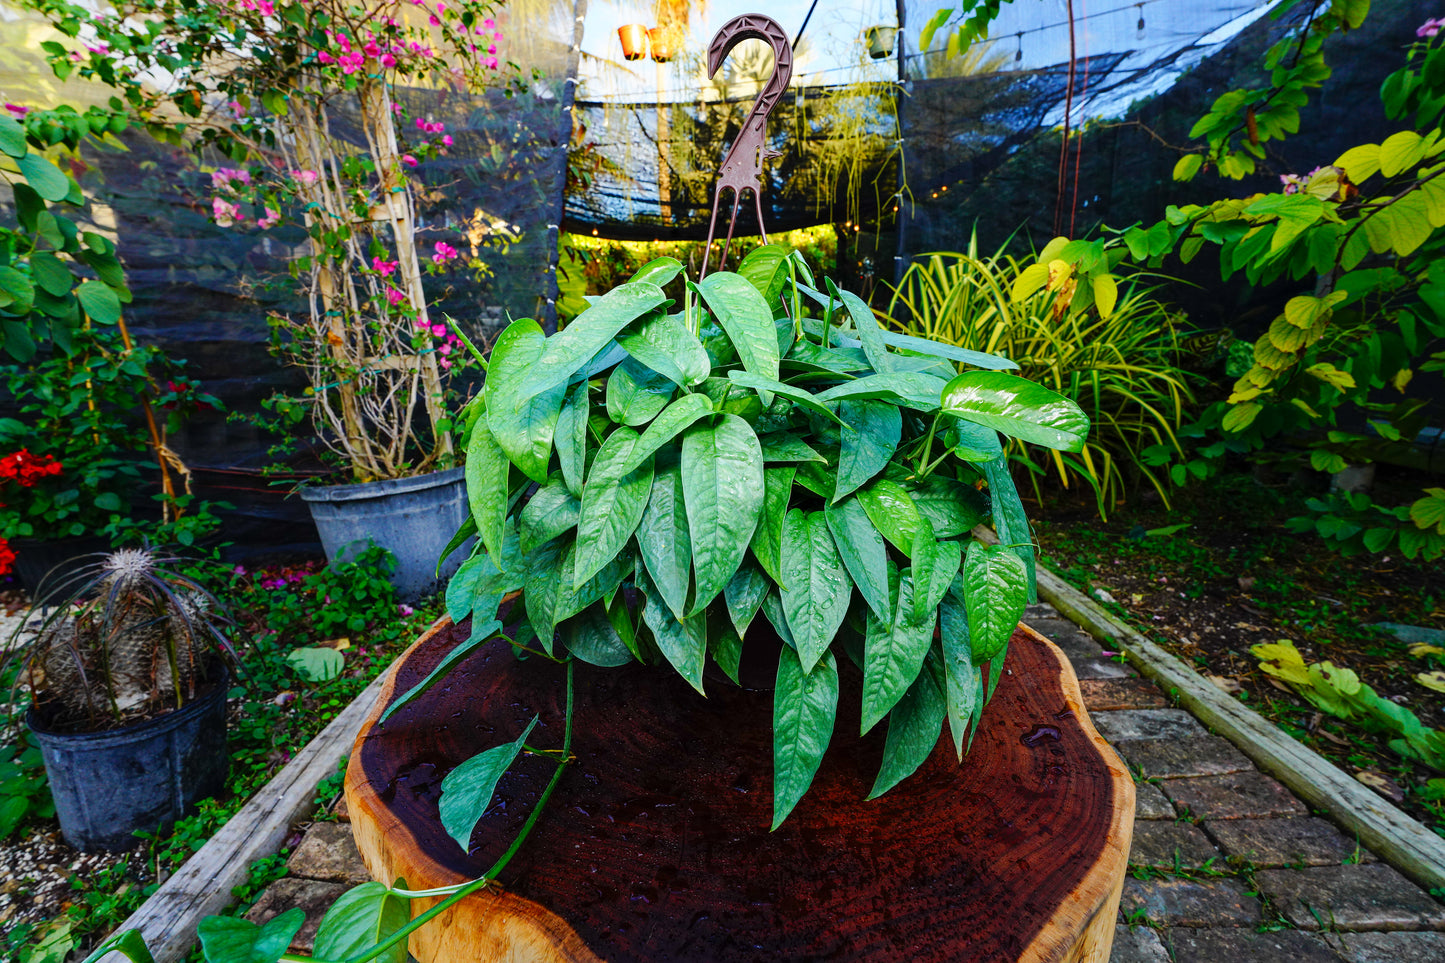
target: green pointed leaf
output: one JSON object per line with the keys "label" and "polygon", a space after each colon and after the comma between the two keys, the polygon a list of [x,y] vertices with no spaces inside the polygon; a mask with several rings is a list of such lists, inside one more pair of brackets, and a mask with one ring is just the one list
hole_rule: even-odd
{"label": "green pointed leaf", "polygon": [[743,639],[731,623],[715,619],[708,622],[708,650],[719,667],[734,684],[741,685],[739,674],[740,663]]}
{"label": "green pointed leaf", "polygon": [[663,256],[654,259],[645,264],[630,278],[630,282],[645,281],[663,287],[683,271],[683,264],[675,257]]}
{"label": "green pointed leaf", "polygon": [[305,912],[299,907],[292,907],[261,926],[237,917],[205,916],[196,927],[205,958],[210,963],[276,963],[289,949],[290,944],[305,921]]}
{"label": "green pointed leaf", "polygon": [[886,478],[879,478],[859,491],[857,497],[874,526],[889,542],[906,554],[911,552],[921,516],[909,493],[898,483]]}
{"label": "green pointed leaf", "polygon": [[764,463],[816,461],[826,463],[826,458],[796,435],[790,432],[782,431],[760,436]]}
{"label": "green pointed leaf", "polygon": [[938,742],[946,708],[944,696],[931,671],[922,671],[889,716],[888,732],[880,771],[868,797],[875,799],[915,772],[927,759]]}
{"label": "green pointed leaf", "polygon": [[604,294],[562,331],[547,339],[546,350],[518,387],[519,397],[532,397],[567,383],[572,375],[597,356],[620,331],[635,320],[663,304],[667,300],[660,287],[648,281],[626,283]]}
{"label": "green pointed leaf", "polygon": [[782,580],[780,560],[781,555],[782,527],[787,510],[796,470],[793,465],[781,467],[765,468],[764,473],[765,495],[759,523],[750,543],[754,554],[766,573],[777,583]]}
{"label": "green pointed leaf", "polygon": [[629,471],[635,468],[687,428],[701,418],[714,413],[714,409],[708,397],[702,394],[685,394],[664,409],[643,432],[624,468]]}
{"label": "green pointed leaf", "polygon": [[[407,925],[411,918],[410,901],[398,895],[379,882],[371,881],[352,888],[340,896],[325,913],[316,934],[312,953],[320,959],[345,960],[377,945]],[[402,940],[383,953],[371,958],[379,963],[406,963],[408,956],[406,940]],[[397,884],[404,887],[405,881],[400,879]]]}
{"label": "green pointed leaf", "polygon": [[512,322],[499,336],[491,352],[485,387],[486,404],[485,416],[492,435],[511,461],[530,478],[540,484],[546,484],[554,433],[566,390],[565,382],[534,396],[523,395],[519,388],[545,351],[547,340],[540,325],[529,318]]}
{"label": "green pointed leaf", "polygon": [[1031,531],[1024,509],[1005,457],[982,464],[992,502],[993,521],[1000,543],[1006,546],[1023,561],[1028,575],[1029,591],[1028,602],[1036,601],[1035,578],[1035,556]]}
{"label": "green pointed leaf", "polygon": [[835,299],[840,300],[847,311],[860,340],[862,348],[874,371],[882,375],[892,371],[891,358],[886,349],[881,329],[871,308],[857,295],[837,288],[830,279],[825,279],[829,293]]}
{"label": "green pointed leaf", "polygon": [[589,386],[585,380],[570,389],[556,422],[554,439],[560,466],[569,491],[579,499],[583,490],[586,471],[586,440],[589,400]]}
{"label": "green pointed leaf", "polygon": [[[139,929],[132,928],[114,933],[95,948],[81,963],[97,963],[113,951],[119,953],[132,963],[156,963]],[[44,950],[46,943],[59,936],[68,946],[69,942],[68,929],[64,934],[57,930],[50,930],[55,936],[48,935],[36,949]],[[31,963],[40,963],[45,957],[32,958]]]}
{"label": "green pointed leaf", "polygon": [[0,151],[12,158],[17,159],[24,157],[28,151],[24,126],[9,116],[0,118]]}
{"label": "green pointed leaf", "polygon": [[800,508],[787,512],[783,528],[781,560],[782,579],[780,585],[784,613],[793,635],[804,671],[810,671],[826,651],[844,620],[851,599],[852,583],[832,538],[823,512],[804,513]]}
{"label": "green pointed leaf", "polygon": [[975,541],[969,545],[963,564],[962,571],[973,660],[976,664],[988,661],[1001,652],[1018,625],[1027,602],[1027,571],[1021,559],[1001,545],[985,545]]}
{"label": "green pointed leaf", "polygon": [[796,650],[796,644],[784,614],[779,592],[772,589],[764,598],[761,609],[766,619],[779,637],[787,646]]}
{"label": "green pointed leaf", "polygon": [[835,487],[831,500],[835,502],[851,493],[880,472],[891,461],[901,437],[902,417],[898,407],[883,401],[865,400],[846,400],[839,404],[839,413],[844,423],[840,430],[841,444]]}
{"label": "green pointed leaf", "polygon": [[849,575],[875,616],[886,624],[893,621],[887,567],[887,552],[883,537],[872,523],[857,496],[824,506],[824,514],[840,557]]}
{"label": "green pointed leaf", "polygon": [[46,251],[35,251],[30,256],[30,265],[36,284],[46,292],[56,297],[62,297],[69,293],[76,279],[70,270],[54,253]]}
{"label": "green pointed leaf", "polygon": [[[990,370],[1017,369],[1018,365],[1007,358],[962,348],[954,345],[894,332],[885,329],[882,333],[882,339],[886,344],[906,350],[963,363]],[[890,361],[895,362],[899,360],[896,356],[890,356]]]}
{"label": "green pointed leaf", "polygon": [[529,554],[538,546],[557,537],[575,527],[580,516],[580,501],[569,492],[560,475],[554,475],[547,486],[537,490],[518,515],[519,546],[523,554]]}
{"label": "green pointed leaf", "polygon": [[121,317],[121,303],[115,291],[101,281],[88,280],[81,283],[75,290],[75,295],[86,315],[99,324],[109,325],[117,323]]}
{"label": "green pointed leaf", "polygon": [[766,398],[771,394],[778,394],[807,408],[811,411],[842,424],[841,419],[829,408],[817,400],[816,396],[802,389],[772,379],[760,377],[749,371],[732,370],[728,372],[728,378],[737,385],[758,391],[761,397]]}
{"label": "green pointed leaf", "polygon": [[[939,408],[946,382],[932,375],[911,372],[869,375],[833,387],[816,395],[815,400],[823,404],[850,399],[857,400],[879,400],[925,412],[935,411]],[[982,375],[1000,374],[996,372],[971,372]],[[1016,376],[998,375],[1005,378]]]}
{"label": "green pointed leaf", "polygon": [[[614,558],[595,574],[571,590],[565,583],[559,587],[555,611],[558,624],[580,613],[593,603],[611,597],[637,563],[637,557],[630,547]],[[575,571],[575,558],[569,557],[563,562],[565,569]],[[576,548],[574,543],[567,551],[575,554]]]}
{"label": "green pointed leaf", "polygon": [[761,295],[770,312],[779,304],[779,297],[789,276],[787,261],[790,250],[779,244],[767,244],[754,249],[739,263],[736,273],[748,281]]}
{"label": "green pointed leaf", "polygon": [[691,566],[692,548],[684,502],[681,468],[674,464],[656,474],[647,507],[637,531],[637,542],[641,556],[653,583],[676,618],[680,620],[686,615],[688,591],[691,583]]}
{"label": "green pointed leaf", "polygon": [[615,667],[627,664],[634,660],[632,654],[609,619],[605,607],[599,602],[589,606],[576,616],[568,619],[559,626],[559,634],[566,648],[578,659],[589,664],[601,667]]}
{"label": "green pointed leaf", "polygon": [[1050,448],[1071,451],[1082,451],[1088,432],[1088,418],[1073,401],[1040,385],[1015,375],[986,371],[971,371],[960,375],[948,384],[943,394],[943,408],[945,412],[985,426],[1020,440]]}
{"label": "green pointed leaf", "polygon": [[452,648],[426,677],[390,703],[380,717],[379,722],[383,726],[394,713],[413,701],[450,673],[455,666],[468,657],[477,649],[495,639],[502,631],[502,622],[478,617],[473,620],[468,638]]}
{"label": "green pointed leaf", "polygon": [[962,579],[960,574],[954,580],[940,607],[941,642],[946,684],[946,709],[956,753],[961,763],[964,749],[964,740],[981,694],[979,672],[973,661]]}
{"label": "green pointed leaf", "polygon": [[931,609],[925,620],[915,620],[914,586],[912,574],[900,574],[894,609],[894,619],[891,625],[881,622],[870,612],[867,617],[864,650],[864,681],[862,703],[861,732],[866,733],[894,707],[907,691],[917,676],[933,640],[935,620]]}
{"label": "green pointed leaf", "polygon": [[631,471],[623,471],[638,441],[639,435],[630,428],[618,427],[603,443],[590,470],[584,488],[578,525],[576,570],[573,583],[580,585],[605,566],[620,553],[637,527],[647,506],[653,478],[652,464],[649,460]]}
{"label": "green pointed leaf", "polygon": [[503,547],[509,498],[508,477],[510,463],[505,453],[495,440],[488,426],[480,419],[474,427],[468,443],[465,476],[469,507],[485,550],[491,555],[500,568],[503,563]]}
{"label": "green pointed leaf", "polygon": [[839,688],[836,661],[830,652],[809,672],[804,672],[797,653],[785,646],[780,653],[774,696],[774,800],[772,829],[776,830],[791,812],[811,784],[831,738],[835,722]]}
{"label": "green pointed leaf", "polygon": [[28,184],[47,201],[56,202],[65,200],[70,192],[71,181],[56,165],[40,154],[28,153],[16,159],[16,164]]}
{"label": "green pointed leaf", "polygon": [[925,516],[918,527],[911,556],[913,576],[915,584],[913,620],[918,621],[931,618],[953,580],[959,574],[962,557],[962,546],[957,541],[938,541],[934,537],[931,525]]}
{"label": "green pointed leaf", "polygon": [[639,571],[638,587],[645,597],[643,619],[651,631],[658,648],[680,675],[700,693],[704,692],[702,676],[707,648],[707,617],[701,613],[680,621],[669,611],[656,587],[643,571]]}
{"label": "green pointed leaf", "polygon": [[683,436],[681,467],[686,511],[693,550],[695,585],[693,612],[699,612],[719,594],[735,572],[757,527],[765,493],[760,442],[749,425],[735,415],[722,415],[712,426],[696,425]]}
{"label": "green pointed leaf", "polygon": [[954,479],[934,473],[924,479],[909,494],[921,516],[929,522],[938,538],[951,538],[969,531],[983,521],[987,503],[977,490]]}
{"label": "green pointed leaf", "polygon": [[638,362],[684,388],[699,384],[711,374],[711,362],[702,344],[677,318],[658,311],[639,319],[616,337],[617,343]]}
{"label": "green pointed leaf", "polygon": [[724,590],[724,596],[730,620],[739,635],[744,635],[764,600],[774,585],[758,564],[746,557]]}
{"label": "green pointed leaf", "polygon": [[523,602],[531,628],[546,651],[552,653],[557,624],[562,617],[558,612],[559,603],[575,571],[575,545],[567,538],[544,544],[528,557],[529,567],[523,591]]}
{"label": "green pointed leaf", "polygon": [[485,620],[494,616],[502,598],[509,592],[522,588],[528,571],[526,560],[522,556],[515,526],[508,525],[503,541],[501,561],[508,567],[504,570],[498,567],[492,556],[485,552],[481,552],[466,560],[448,582],[445,594],[446,610],[453,622],[461,622],[475,611]]}
{"label": "green pointed leaf", "polygon": [[489,807],[499,780],[513,764],[541,717],[535,716],[515,741],[483,751],[458,765],[442,781],[439,803],[441,824],[448,835],[466,852],[470,852],[470,840],[475,826]]}
{"label": "green pointed leaf", "polygon": [[[779,355],[777,337],[771,310],[761,294],[744,278],[728,272],[717,272],[703,279],[697,286],[714,317],[726,332],[744,367],[758,377],[777,380],[779,373]],[[770,404],[772,399],[764,397],[764,405]]]}
{"label": "green pointed leaf", "polygon": [[1000,457],[1004,452],[997,434],[993,429],[962,419],[953,419],[957,442],[953,450],[958,457],[971,463],[981,463]]}
{"label": "green pointed leaf", "polygon": [[607,416],[614,422],[632,427],[642,426],[654,419],[668,404],[677,388],[669,379],[641,365],[634,358],[627,358],[608,375],[605,395]]}

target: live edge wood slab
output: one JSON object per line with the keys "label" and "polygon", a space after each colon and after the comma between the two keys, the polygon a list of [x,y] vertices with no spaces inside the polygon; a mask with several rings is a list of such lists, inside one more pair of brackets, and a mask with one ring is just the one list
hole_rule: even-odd
{"label": "live edge wood slab", "polygon": [[[663,667],[577,668],[573,747],[577,756],[528,841],[492,888],[468,898],[412,935],[410,950],[421,963],[636,961],[1031,961],[1107,963],[1133,827],[1134,788],[1127,770],[1090,724],[1069,662],[1047,641],[1022,625],[1013,637],[1002,680],[962,767],[946,734],[920,771],[880,799],[865,802],[880,760],[885,724],[860,739],[857,672],[846,666],[834,738],[813,786],[781,828],[771,833],[771,692],[709,679],[706,699]],[[530,742],[541,747],[561,746],[565,670],[536,658],[519,662],[503,640],[485,647],[420,699],[378,727],[381,710],[426,675],[467,631],[442,619],[395,664],[351,755],[345,786],[356,843],[374,878],[419,889],[451,884],[483,874],[513,839],[553,770],[550,762],[527,756],[507,775],[465,854],[440,827],[437,801],[443,776],[474,753],[517,737],[535,714],[542,719]],[[414,913],[435,902],[417,899]]]}

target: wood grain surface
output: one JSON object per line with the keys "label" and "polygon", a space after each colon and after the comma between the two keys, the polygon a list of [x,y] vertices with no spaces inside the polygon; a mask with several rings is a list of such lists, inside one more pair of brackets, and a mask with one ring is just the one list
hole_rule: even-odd
{"label": "wood grain surface", "polygon": [[[1013,638],[1002,679],[971,750],[960,767],[946,735],[916,774],[880,799],[865,802],[881,757],[885,725],[859,738],[858,672],[845,667],[835,737],[813,786],[781,829],[770,833],[772,692],[711,679],[704,699],[667,668],[576,669],[575,756],[536,830],[494,888],[469,898],[414,934],[410,949],[421,963],[492,961],[835,960],[1107,962],[1132,832],[1134,793],[1129,773],[1089,723],[1068,661],[1048,642],[1022,625]],[[418,890],[480,876],[513,839],[552,772],[547,760],[526,756],[503,780],[466,853],[440,827],[437,802],[443,776],[473,754],[516,737],[535,714],[542,718],[530,741],[541,747],[561,746],[565,670],[539,659],[518,660],[504,641],[485,646],[430,692],[378,727],[381,708],[425,676],[467,632],[442,621],[400,658],[350,758],[345,788],[357,843],[374,877]],[[777,657],[749,641],[743,663]]]}

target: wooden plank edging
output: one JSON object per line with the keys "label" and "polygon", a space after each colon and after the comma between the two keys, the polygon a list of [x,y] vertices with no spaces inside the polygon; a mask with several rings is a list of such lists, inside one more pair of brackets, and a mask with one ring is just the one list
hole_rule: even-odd
{"label": "wooden plank edging", "polygon": [[[387,672],[381,673],[319,733],[140,906],[117,930],[139,929],[157,963],[171,963],[184,959],[196,942],[198,924],[205,916],[219,913],[233,902],[232,889],[246,882],[254,861],[279,851],[293,822],[306,816],[313,804],[314,792],[321,781],[338,770],[338,763],[347,752],[381,691]],[[127,963],[124,955],[111,951],[99,963]]]}
{"label": "wooden plank edging", "polygon": [[[1038,595],[1098,639],[1116,644],[1139,670],[1162,687],[1184,707],[1214,731],[1228,739],[1264,771],[1278,779],[1313,807],[1328,812],[1334,821],[1358,837],[1359,841],[1415,882],[1427,888],[1445,887],[1445,840],[1254,711],[1200,676],[1187,664],[1116,618],[1047,568],[1037,566]],[[975,530],[975,534],[989,541],[997,541],[992,532]]]}

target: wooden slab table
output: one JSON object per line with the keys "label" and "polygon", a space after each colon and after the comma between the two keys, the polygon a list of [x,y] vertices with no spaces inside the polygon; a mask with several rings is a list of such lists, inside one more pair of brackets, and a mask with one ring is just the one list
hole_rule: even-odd
{"label": "wooden slab table", "polygon": [[[876,801],[864,801],[878,768],[886,724],[859,738],[858,673],[846,666],[834,738],[814,785],[779,831],[771,832],[772,693],[710,680],[705,699],[665,667],[576,668],[575,763],[566,773],[536,829],[493,889],[473,895],[414,934],[409,947],[421,963],[496,961],[909,961],[1108,961],[1132,831],[1134,792],[1130,774],[1088,721],[1068,660],[1051,644],[1022,625],[1013,638],[1002,679],[969,755],[958,766],[947,734],[918,773]],[[504,641],[487,644],[432,690],[378,727],[382,708],[425,676],[467,632],[444,621],[430,629],[396,665],[351,755],[345,789],[357,844],[374,878],[390,883],[402,877],[412,890],[447,885],[482,874],[512,841],[553,770],[548,760],[527,756],[505,777],[466,854],[441,829],[437,802],[443,776],[473,754],[514,738],[540,713],[532,745],[561,746],[565,670],[540,659],[518,660]],[[418,914],[432,901],[414,900]]]}

